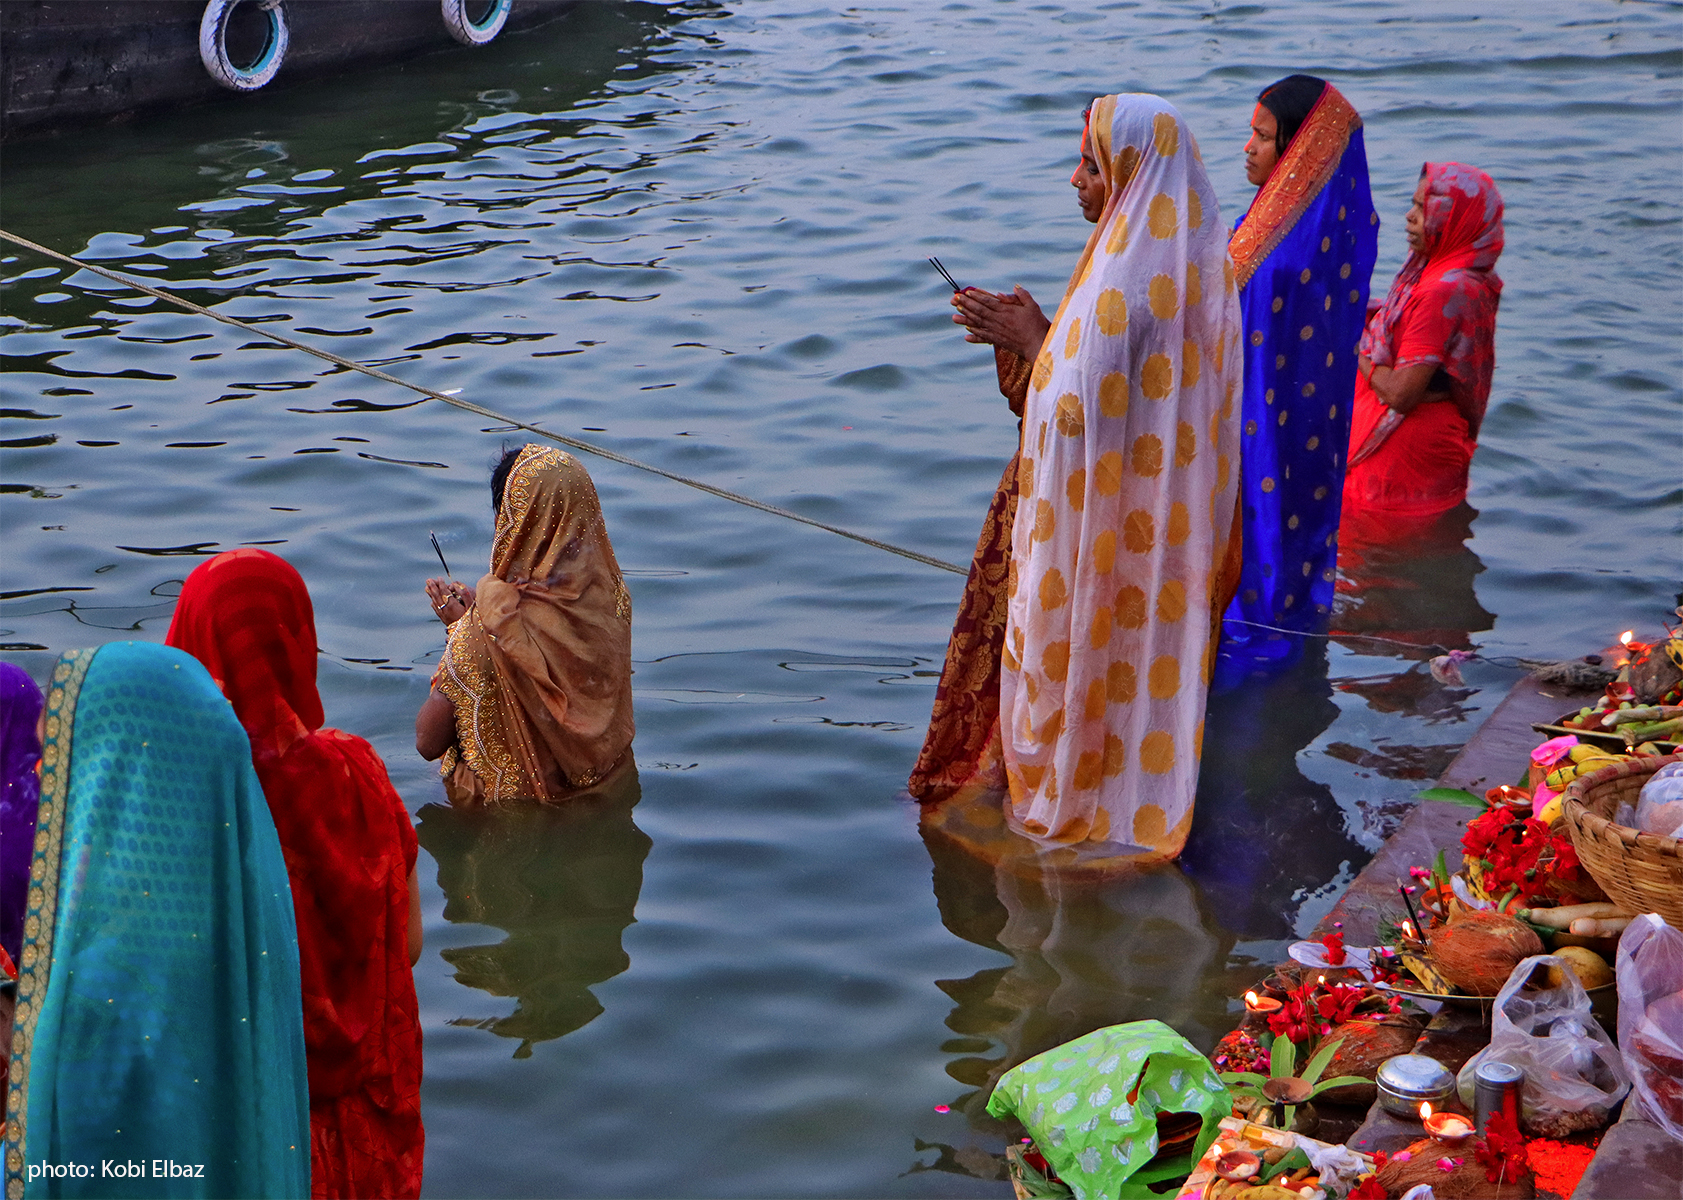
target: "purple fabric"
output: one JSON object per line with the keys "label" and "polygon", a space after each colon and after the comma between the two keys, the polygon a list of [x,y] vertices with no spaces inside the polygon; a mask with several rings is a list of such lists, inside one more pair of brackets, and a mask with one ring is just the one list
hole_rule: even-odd
{"label": "purple fabric", "polygon": [[36,768],[42,750],[36,727],[43,705],[43,694],[22,668],[0,661],[0,942],[15,962],[19,958],[39,795],[39,780]]}

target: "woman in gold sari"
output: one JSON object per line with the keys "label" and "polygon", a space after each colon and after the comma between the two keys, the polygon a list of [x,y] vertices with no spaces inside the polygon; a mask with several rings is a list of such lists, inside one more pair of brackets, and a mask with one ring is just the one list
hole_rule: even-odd
{"label": "woman in gold sari", "polygon": [[446,649],[416,723],[417,749],[428,761],[439,759],[448,798],[460,808],[516,801],[556,802],[601,781],[627,758],[634,731],[630,679],[630,599],[610,543],[593,482],[575,458],[557,449],[529,444],[515,454],[500,498],[490,570],[472,590],[434,580],[427,586],[435,610],[449,627]]}
{"label": "woman in gold sari", "polygon": [[1006,824],[1038,846],[1085,848],[1099,855],[1176,856],[1190,828],[1216,620],[1231,593],[1240,322],[1232,269],[1212,189],[1186,123],[1171,105],[1151,95],[1101,97],[1092,107],[1082,154],[1105,183],[1098,221],[1036,357],[1027,395],[1017,480],[1022,521],[1013,521],[999,672],[996,758],[986,751],[976,776],[1004,776]]}

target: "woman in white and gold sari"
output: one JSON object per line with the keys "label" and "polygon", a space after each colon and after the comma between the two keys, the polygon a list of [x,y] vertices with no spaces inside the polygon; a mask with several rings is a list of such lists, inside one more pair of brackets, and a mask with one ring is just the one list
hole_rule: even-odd
{"label": "woman in white and gold sari", "polygon": [[1186,123],[1172,105],[1152,95],[1102,97],[1091,107],[1085,146],[1108,183],[1105,205],[1034,365],[1025,413],[1001,687],[1000,725],[1010,828],[1042,845],[1171,859],[1180,852],[1190,828],[1216,622],[1238,575],[1234,529],[1241,319],[1216,198]]}

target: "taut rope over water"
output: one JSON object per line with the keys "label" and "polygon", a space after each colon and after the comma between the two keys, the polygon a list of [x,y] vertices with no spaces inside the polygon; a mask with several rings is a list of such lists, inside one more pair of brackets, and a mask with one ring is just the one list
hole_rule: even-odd
{"label": "taut rope over water", "polygon": [[463,399],[403,379],[296,340],[219,313],[137,279],[68,256],[1,229],[1,239],[81,270],[86,270],[163,301],[352,370],[554,442],[677,482],[720,498],[831,533],[945,571],[966,576],[967,568],[909,549],[874,539],[683,475],[501,413]]}
{"label": "taut rope over water", "polygon": [[[308,353],[325,361],[413,391],[424,396],[575,449],[650,473],[726,500],[819,529],[948,572],[967,576],[967,568],[872,538],[691,478],[525,421],[521,421],[456,396],[419,385],[299,341],[219,313],[144,282],[58,252],[0,228],[0,239],[73,267],[98,274],[124,286],[271,341]],[[1448,652],[1444,646],[1425,646],[1375,635],[1316,633],[1278,629],[1280,633],[1331,640],[1359,640],[1401,646],[1415,651],[1426,649]],[[1515,659],[1510,663],[1486,658],[1495,665],[1534,668],[1542,664],[1537,660]],[[1270,631],[1275,627],[1252,622],[1235,622]]]}

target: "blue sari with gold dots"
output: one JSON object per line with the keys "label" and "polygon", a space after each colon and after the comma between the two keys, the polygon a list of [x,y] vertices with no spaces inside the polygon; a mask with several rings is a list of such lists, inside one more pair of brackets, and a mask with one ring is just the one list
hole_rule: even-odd
{"label": "blue sari with gold dots", "polygon": [[309,1118],[297,945],[289,883],[276,831],[251,761],[248,737],[211,677],[196,660],[177,649],[132,641],[64,654],[48,685],[36,845],[26,911],[7,1102],[6,1198],[66,1196],[309,1196]]}
{"label": "blue sari with gold dots", "polygon": [[1241,437],[1240,486],[1243,560],[1237,593],[1225,616],[1220,658],[1224,676],[1292,661],[1302,645],[1295,633],[1314,631],[1330,611],[1336,575],[1337,533],[1357,363],[1356,347],[1365,323],[1379,224],[1370,193],[1361,120],[1330,84],[1240,221],[1231,242],[1245,331]]}

